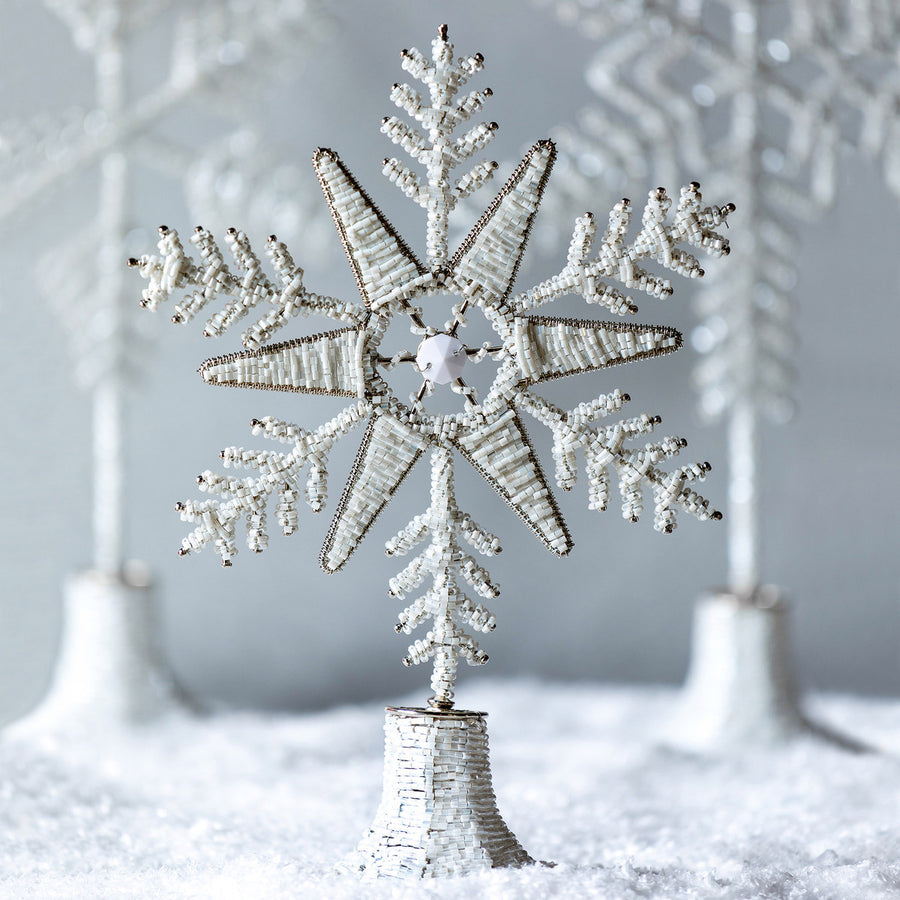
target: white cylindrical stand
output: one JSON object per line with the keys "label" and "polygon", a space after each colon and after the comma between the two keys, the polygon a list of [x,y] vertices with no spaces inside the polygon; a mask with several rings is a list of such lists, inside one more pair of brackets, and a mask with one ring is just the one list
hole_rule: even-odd
{"label": "white cylindrical stand", "polygon": [[182,698],[161,653],[153,588],[139,567],[132,566],[122,578],[93,570],[83,571],[67,578],[64,589],[60,645],[49,689],[39,705],[23,719],[13,724],[12,729],[18,734],[38,733],[62,729],[134,724],[149,720],[172,708],[182,708]]}
{"label": "white cylindrical stand", "polygon": [[726,590],[710,592],[698,601],[694,613],[691,663],[679,705],[663,736],[666,744],[694,752],[734,751],[745,747],[777,744],[806,731],[806,723],[799,708],[790,657],[788,631],[788,608],[778,589],[772,586],[762,586],[746,597]]}
{"label": "white cylindrical stand", "polygon": [[372,827],[345,864],[368,877],[415,877],[458,876],[491,867],[518,867],[534,862],[501,818],[492,787],[485,713],[468,711],[413,708],[387,708],[385,726],[385,759],[383,796]]}

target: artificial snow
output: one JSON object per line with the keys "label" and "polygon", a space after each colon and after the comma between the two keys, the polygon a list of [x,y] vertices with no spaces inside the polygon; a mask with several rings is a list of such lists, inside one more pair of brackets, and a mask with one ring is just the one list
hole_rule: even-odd
{"label": "artificial snow", "polygon": [[365,881],[335,868],[355,846],[373,819],[381,792],[383,707],[375,704],[304,715],[224,714],[202,718],[176,717],[126,731],[23,738],[11,731],[0,742],[0,897],[9,898],[336,898],[476,897],[483,898],[768,898],[836,900],[900,897],[900,701],[821,697],[811,707],[816,716],[880,750],[854,754],[811,736],[774,749],[755,749],[731,758],[702,759],[658,747],[653,736],[673,706],[675,694],[667,689],[609,688],[591,685],[562,686],[516,681],[465,687],[459,700],[470,708],[488,710],[494,784],[501,814],[532,856],[557,864],[425,882]]}

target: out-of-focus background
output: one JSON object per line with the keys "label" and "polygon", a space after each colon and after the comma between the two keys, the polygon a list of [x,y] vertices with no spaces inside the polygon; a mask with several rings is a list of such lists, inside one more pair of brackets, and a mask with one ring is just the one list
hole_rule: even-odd
{"label": "out-of-focus background", "polygon": [[[188,690],[228,704],[298,709],[427,689],[427,672],[400,666],[407,642],[391,628],[401,603],[387,596],[386,583],[399,566],[381,553],[384,541],[427,505],[427,465],[417,467],[342,574],[325,576],[316,557],[356,448],[356,438],[341,441],[330,464],[330,504],[318,517],[302,507],[299,533],[287,539],[275,533],[262,557],[244,550],[226,571],[211,549],[182,560],[174,554],[186,529],[172,509],[175,501],[196,496],[195,474],[218,466],[221,447],[262,444],[249,434],[249,419],[271,415],[315,427],[336,411],[338,401],[296,395],[208,390],[194,372],[202,359],[238,348],[238,335],[206,341],[199,324],[175,329],[164,314],[146,317],[152,346],[127,411],[127,553],[147,563],[162,603],[165,650]],[[897,466],[900,424],[896,394],[900,209],[874,166],[846,150],[835,207],[802,230],[796,288],[798,415],[789,425],[764,429],[763,578],[783,586],[793,603],[795,659],[803,686],[873,694],[896,694],[900,660]],[[0,246],[1,509],[0,539],[0,721],[17,716],[36,703],[48,680],[60,627],[60,590],[64,576],[90,564],[90,403],[73,381],[73,363],[59,314],[40,288],[40,259],[87,228],[97,208],[98,171],[88,165],[79,177],[41,195],[3,225]],[[395,150],[379,130],[392,82],[407,80],[398,63],[401,47],[428,49],[439,22],[447,22],[459,55],[482,51],[488,64],[478,83],[495,91],[484,116],[502,126],[487,156],[509,163],[593,100],[583,74],[598,45],[545,10],[509,0],[486,4],[345,0],[326,7],[330,21],[288,64],[255,89],[249,107],[271,147],[300,168],[308,195],[318,191],[309,159],[316,146],[333,147],[414,249],[424,252],[424,214],[380,175],[381,159]],[[725,528],[683,516],[671,537],[654,533],[651,514],[634,526],[620,518],[615,497],[604,515],[588,511],[584,484],[559,498],[577,547],[565,561],[548,555],[475,473],[459,465],[459,504],[501,537],[505,551],[488,566],[504,592],[493,604],[499,628],[481,641],[492,660],[478,678],[522,673],[550,679],[677,682],[688,664],[691,606],[702,590],[725,581]],[[95,102],[92,65],[50,3],[0,1],[0,124],[60,116]],[[698,421],[690,379],[697,353],[689,343],[674,357],[559,382],[547,396],[573,403],[619,387],[631,393],[633,409],[663,416],[663,433],[687,436],[686,460],[711,460],[715,469],[701,491],[727,512],[724,429]],[[130,252],[153,252],[160,222],[187,234],[195,224],[179,179],[135,160]],[[355,300],[355,285],[322,205],[289,245],[315,291]],[[166,70],[173,36],[165,14],[129,43],[127,73],[132,99],[150,91]],[[198,149],[227,134],[219,108],[174,111],[153,130],[160,140]],[[561,268],[571,221],[541,221],[517,283],[525,287]],[[673,324],[689,335],[697,322],[690,306],[695,285],[675,282],[676,294],[667,302],[639,298],[640,320]],[[257,213],[246,227],[237,210],[232,221],[203,221],[219,236],[229,225],[245,226],[258,248],[278,225]],[[592,208],[602,220],[618,197],[601,177],[571,216]],[[549,436],[536,426],[531,434],[548,472],[552,471]],[[728,234],[735,246],[748,238],[738,209]],[[466,215],[474,218],[491,197],[490,187],[475,197]],[[303,320],[283,333],[288,338],[323,324]],[[135,304],[144,283],[131,272]],[[216,187],[226,195],[235,185],[223,176]],[[78,279],[78,255],[67,265]],[[682,173],[703,183],[703,171]]]}

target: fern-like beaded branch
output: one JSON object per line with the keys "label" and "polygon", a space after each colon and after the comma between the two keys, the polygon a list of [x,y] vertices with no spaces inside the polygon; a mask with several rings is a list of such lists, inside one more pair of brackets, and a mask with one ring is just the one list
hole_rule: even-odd
{"label": "fern-like beaded branch", "polygon": [[208,337],[219,337],[261,304],[272,308],[242,333],[241,343],[249,349],[257,349],[296,316],[315,314],[357,325],[362,319],[358,306],[310,292],[303,283],[304,270],[296,265],[285,244],[271,234],[266,244],[266,254],[275,272],[274,281],[266,274],[245,233],[233,228],[227,230],[225,241],[234,261],[234,270],[230,268],[211,233],[199,225],[190,240],[199,250],[199,262],[187,254],[176,230],[160,226],[159,255],[146,255],[128,260],[129,266],[137,268],[150,283],[142,293],[141,306],[154,311],[175,293],[184,292],[184,298],[174,309],[172,321],[177,324],[185,324],[220,297],[227,301],[225,307],[209,316],[202,333]]}
{"label": "fern-like beaded branch", "polygon": [[482,604],[475,602],[462,591],[458,581],[463,580],[481,597],[489,599],[499,596],[499,589],[475,559],[462,551],[460,538],[484,556],[494,556],[500,552],[499,540],[458,509],[455,498],[452,454],[442,447],[432,450],[431,504],[426,512],[416,517],[385,546],[388,556],[404,555],[431,536],[431,544],[390,581],[390,595],[401,598],[431,577],[432,586],[398,615],[397,633],[409,634],[429,617],[433,623],[426,636],[410,645],[404,664],[408,666],[434,659],[431,686],[434,694],[430,702],[439,708],[452,708],[457,667],[460,656],[471,665],[483,665],[489,659],[463,625],[484,632],[493,631],[496,623],[494,615]]}
{"label": "fern-like beaded branch", "polygon": [[722,513],[709,507],[709,502],[690,488],[689,483],[703,480],[711,469],[710,463],[695,463],[680,467],[672,472],[665,472],[656,467],[659,462],[676,457],[688,442],[681,437],[666,437],[662,441],[647,443],[641,448],[627,447],[626,443],[642,435],[651,434],[662,419],[644,414],[635,418],[619,420],[610,425],[598,425],[599,420],[621,410],[631,397],[617,390],[590,403],[584,403],[567,412],[530,391],[520,397],[519,406],[552,430],[553,438],[553,455],[556,465],[556,481],[561,490],[570,491],[574,487],[577,476],[576,450],[583,449],[588,480],[589,509],[606,511],[610,489],[610,468],[617,474],[622,503],[622,517],[636,523],[643,510],[643,489],[650,488],[654,498],[654,529],[664,533],[671,533],[676,528],[675,509],[681,509],[702,521],[722,519]]}
{"label": "fern-like beaded branch", "polygon": [[276,512],[278,524],[285,535],[293,534],[298,526],[299,483],[303,470],[307,470],[305,496],[307,504],[314,513],[324,509],[327,497],[327,460],[329,452],[337,440],[348,433],[360,422],[366,411],[366,404],[362,402],[345,409],[331,420],[310,433],[295,425],[270,417],[251,421],[252,433],[295,445],[288,453],[230,447],[220,453],[225,468],[239,468],[257,471],[259,476],[242,478],[225,476],[206,470],[196,478],[200,490],[214,497],[204,501],[181,501],[176,506],[183,521],[192,523],[197,527],[183,540],[179,555],[199,550],[211,542],[227,568],[237,552],[236,523],[242,519],[246,520],[248,548],[260,553],[268,546],[267,506],[273,496],[277,497]]}
{"label": "fern-like beaded branch", "polygon": [[429,102],[407,84],[394,84],[390,96],[392,101],[427,131],[427,136],[395,116],[384,117],[381,130],[414,160],[425,167],[427,176],[424,181],[408,167],[395,158],[384,159],[383,173],[403,191],[406,196],[427,210],[426,244],[430,264],[435,267],[445,264],[449,258],[447,237],[449,216],[459,200],[467,196],[490,180],[498,164],[493,161],[477,164],[452,183],[450,172],[490,144],[498,127],[494,122],[477,124],[458,138],[453,138],[454,131],[477,114],[492,95],[490,88],[469,93],[458,100],[459,90],[485,65],[481,53],[461,60],[453,60],[453,49],[444,29],[432,43],[432,56],[430,61],[418,50],[404,50],[401,55],[402,67],[429,89]]}
{"label": "fern-like beaded branch", "polygon": [[596,234],[596,225],[592,213],[577,218],[567,256],[567,265],[555,276],[514,298],[512,302],[520,310],[534,309],[568,294],[579,294],[589,303],[602,305],[616,315],[634,314],[638,308],[633,299],[601,279],[608,279],[658,298],[673,294],[672,282],[645,269],[638,262],[650,260],[675,273],[689,278],[702,277],[704,272],[697,258],[680,245],[699,249],[716,258],[730,253],[729,242],[715,230],[726,222],[735,205],[701,207],[700,184],[693,182],[682,190],[675,216],[671,222],[667,221],[672,202],[664,188],[651,191],[643,212],[640,231],[629,244],[626,239],[633,215],[630,200],[622,199],[611,211],[608,225],[594,259],[590,257]]}

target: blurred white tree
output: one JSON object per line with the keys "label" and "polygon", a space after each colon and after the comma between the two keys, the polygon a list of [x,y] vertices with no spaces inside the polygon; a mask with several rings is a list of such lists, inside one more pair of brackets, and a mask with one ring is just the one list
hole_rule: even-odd
{"label": "blurred white tree", "polygon": [[[171,704],[179,693],[160,653],[156,635],[156,609],[145,567],[128,559],[124,526],[126,449],[124,427],[128,397],[145,363],[149,335],[132,286],[124,282],[130,235],[140,220],[132,192],[134,171],[143,166],[181,182],[193,212],[219,220],[240,208],[243,221],[257,225],[263,213],[270,228],[273,214],[287,236],[303,227],[305,239],[316,243],[331,233],[312,182],[265,145],[253,120],[259,94],[279,71],[328,33],[329,21],[321,0],[201,0],[185,4],[160,0],[46,0],[46,6],[69,26],[75,46],[92,60],[95,97],[85,106],[0,124],[0,227],[22,227],[40,201],[51,201],[63,187],[99,175],[96,214],[74,237],[64,237],[36,263],[38,282],[53,304],[68,335],[76,380],[93,398],[93,567],[67,583],[61,646],[51,689],[26,727],[46,728],[78,717],[124,721],[150,717]],[[131,53],[135,42],[154,28],[172,29],[162,76],[147,91],[135,91]],[[170,124],[163,139],[154,129],[164,120],[187,107],[217,122],[213,137],[173,142]]]}
{"label": "blurred white tree", "polygon": [[795,263],[797,226],[825,210],[834,201],[840,165],[851,158],[845,147],[881,163],[885,184],[900,195],[900,126],[896,114],[900,91],[897,49],[900,32],[900,8],[890,0],[678,0],[536,0],[598,41],[600,48],[589,65],[586,78],[599,99],[575,127],[562,128],[556,137],[568,159],[569,196],[584,195],[584,181],[602,174],[611,188],[624,189],[643,177],[671,178],[703,171],[706,187],[733,198],[738,208],[734,259],[698,292],[699,323],[691,338],[702,358],[695,372],[701,412],[709,420],[727,420],[729,452],[728,585],[699,604],[684,713],[675,727],[676,740],[696,747],[781,739],[805,727],[794,698],[780,590],[763,585],[759,502],[762,457],[760,427],[764,420],[779,424],[792,417],[795,343],[791,293],[798,279]]}

